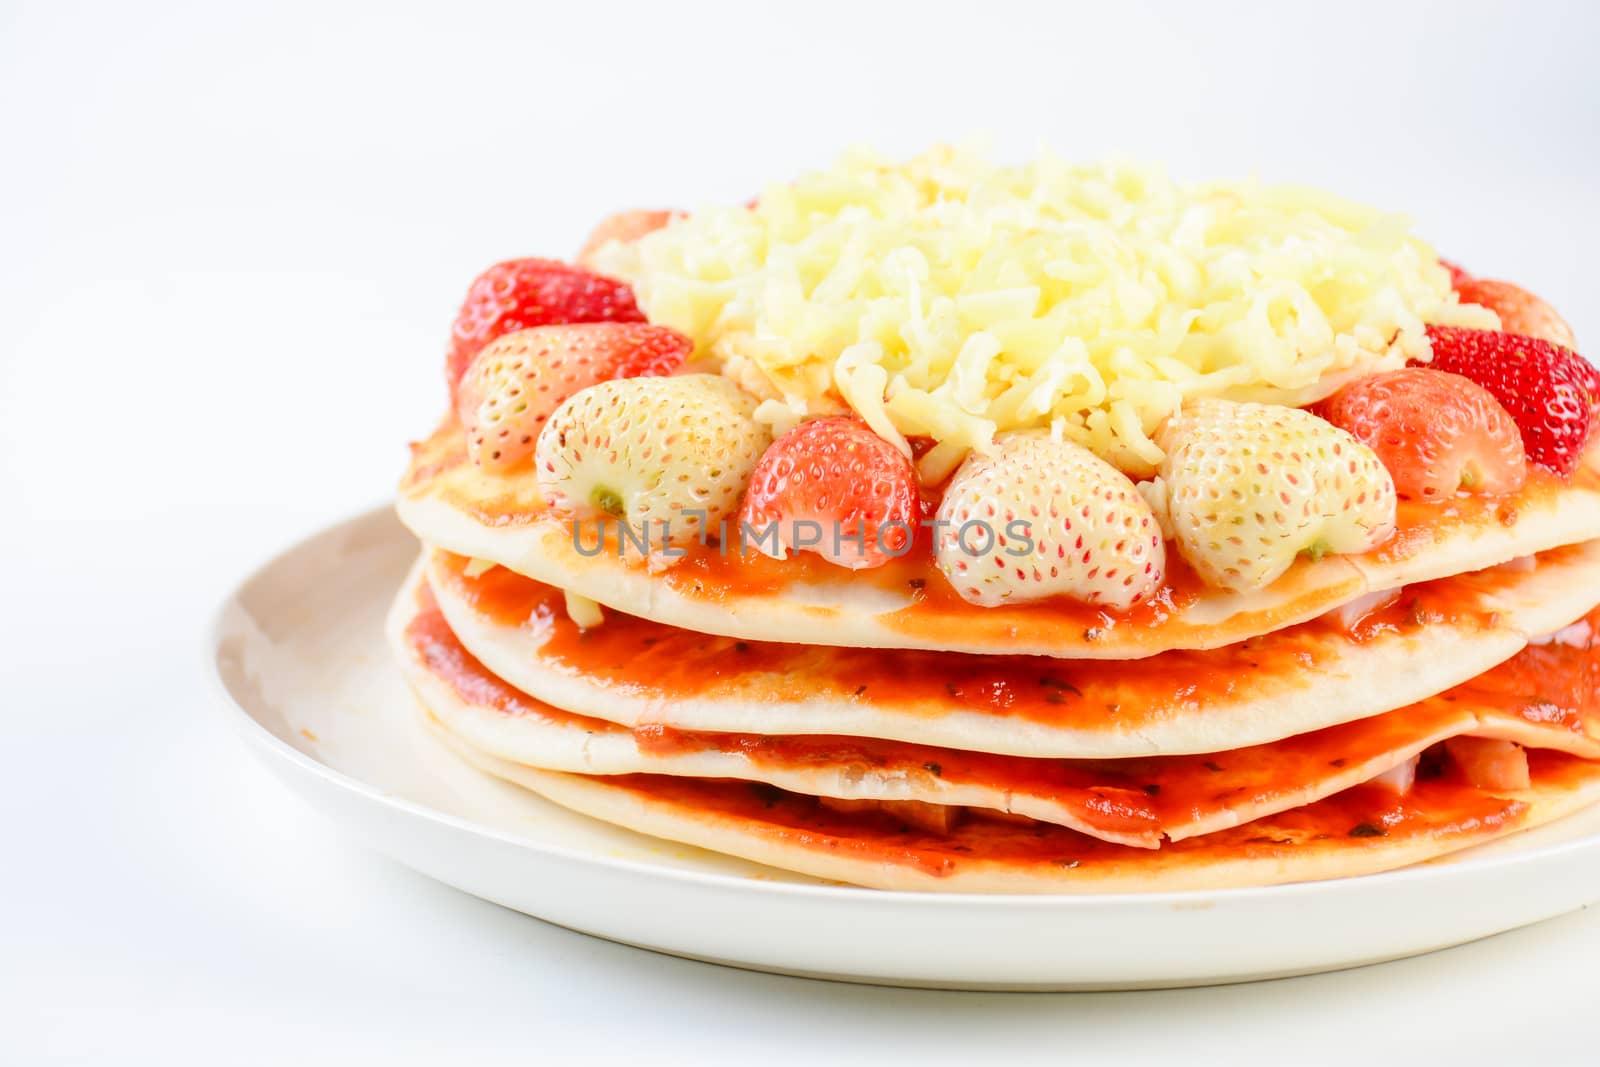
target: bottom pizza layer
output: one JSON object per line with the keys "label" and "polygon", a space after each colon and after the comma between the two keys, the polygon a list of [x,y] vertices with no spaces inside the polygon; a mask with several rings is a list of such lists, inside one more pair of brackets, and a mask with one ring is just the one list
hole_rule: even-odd
{"label": "bottom pizza layer", "polygon": [[1355,876],[1408,866],[1553,820],[1600,800],[1600,764],[1555,751],[1529,752],[1530,787],[1501,795],[1468,785],[1449,772],[1422,776],[1404,797],[1380,786],[1362,785],[1297,809],[1152,850],[1110,843],[1051,824],[975,816],[940,834],[921,829],[882,812],[840,812],[815,799],[760,783],[652,775],[592,776],[540,770],[488,756],[440,728],[440,736],[472,764],[567,808],[634,831],[821,878],[884,889],[1002,893],[1145,892],[1242,887]]}

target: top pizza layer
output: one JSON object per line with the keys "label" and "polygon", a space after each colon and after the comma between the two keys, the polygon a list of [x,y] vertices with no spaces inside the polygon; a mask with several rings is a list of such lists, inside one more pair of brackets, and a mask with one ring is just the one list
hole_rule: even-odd
{"label": "top pizza layer", "polygon": [[[579,267],[539,258],[501,262],[474,281],[455,324],[448,362],[452,414],[414,457],[401,512],[424,539],[459,553],[485,557],[614,607],[681,625],[777,640],[827,640],[787,623],[824,604],[843,644],[989,648],[1038,631],[1030,652],[1116,657],[1211,644],[1292,623],[1368,590],[1470,570],[1600,535],[1589,442],[1600,414],[1600,373],[1577,355],[1570,327],[1533,293],[1446,266],[1396,218],[1322,193],[1240,182],[1191,185],[1125,166],[1070,166],[1052,158],[1011,168],[943,148],[900,165],[858,154],[735,207],[627,214],[603,223]],[[745,622],[718,624],[706,598]],[[631,546],[640,559],[598,562]]]}

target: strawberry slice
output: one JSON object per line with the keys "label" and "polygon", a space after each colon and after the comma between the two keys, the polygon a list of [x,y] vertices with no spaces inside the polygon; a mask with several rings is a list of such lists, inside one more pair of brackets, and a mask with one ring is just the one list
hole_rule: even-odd
{"label": "strawberry slice", "polygon": [[447,378],[453,392],[473,357],[488,343],[505,334],[530,327],[572,323],[645,321],[627,284],[557,261],[545,259],[518,259],[495,264],[475,279],[454,322],[447,360]]}
{"label": "strawberry slice", "polygon": [[1450,498],[1460,491],[1501,495],[1519,490],[1526,479],[1526,455],[1518,425],[1489,391],[1460,375],[1418,366],[1381,374],[1352,383],[1322,403],[1318,413],[1374,450],[1392,476],[1399,496],[1417,500],[1436,501]]}
{"label": "strawberry slice", "polygon": [[1528,460],[1568,478],[1580,463],[1600,410],[1600,386],[1594,368],[1570,350],[1546,341],[1511,333],[1431,325],[1426,329],[1432,346],[1432,368],[1464,376],[1489,391],[1510,414],[1520,430]]}
{"label": "strawberry slice", "polygon": [[1453,284],[1461,302],[1475,304],[1493,310],[1500,318],[1502,331],[1540,339],[1576,351],[1575,336],[1570,326],[1550,304],[1527,290],[1508,282],[1489,279],[1465,279]]}
{"label": "strawberry slice", "polygon": [[1441,257],[1438,260],[1439,264],[1449,272],[1452,288],[1459,291],[1462,285],[1472,280],[1472,275],[1458,265]]}
{"label": "strawberry slice", "polygon": [[577,262],[587,265],[592,262],[598,252],[612,242],[631,243],[646,235],[664,227],[675,219],[685,217],[685,212],[666,210],[644,210],[640,209],[616,213],[602,220],[590,234],[578,255]]}
{"label": "strawberry slice", "polygon": [[466,433],[468,457],[485,470],[503,471],[517,466],[533,454],[536,438],[549,415],[570,396],[597,383],[613,379],[667,375],[679,367],[693,348],[690,339],[668,328],[641,323],[590,323],[537,327],[503,335],[484,347],[472,361],[457,389],[456,411]]}
{"label": "strawberry slice", "polygon": [[777,439],[763,454],[748,485],[740,518],[751,529],[756,548],[776,558],[787,558],[790,549],[814,551],[833,564],[852,569],[874,568],[909,552],[921,517],[922,505],[914,469],[903,454],[860,421],[849,417],[824,417],[800,424]]}

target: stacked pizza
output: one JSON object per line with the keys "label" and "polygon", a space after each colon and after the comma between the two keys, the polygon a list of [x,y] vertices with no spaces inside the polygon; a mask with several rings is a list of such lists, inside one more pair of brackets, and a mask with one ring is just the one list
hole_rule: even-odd
{"label": "stacked pizza", "polygon": [[881,888],[1049,892],[1141,891],[1286,882],[1380,871],[1440,856],[1559,817],[1600,798],[1600,477],[1590,469],[1600,382],[1551,308],[1517,286],[1471,278],[1344,204],[1238,187],[1166,188],[1103,170],[997,169],[946,155],[901,166],[847,159],[837,171],[766,190],[757,202],[687,215],[638,211],[607,221],[577,265],[530,259],[499,264],[474,283],[452,336],[450,415],[414,450],[397,508],[425,547],[390,616],[395,652],[434,732],[472,764],[564,806],[630,830],[824,878]]}

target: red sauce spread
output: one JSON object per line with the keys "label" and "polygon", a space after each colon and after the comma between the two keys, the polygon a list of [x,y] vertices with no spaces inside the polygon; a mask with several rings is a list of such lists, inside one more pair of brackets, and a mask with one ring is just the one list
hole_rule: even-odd
{"label": "red sauce spread", "polygon": [[1600,628],[1600,607],[1584,617],[1591,630],[1588,639],[1579,646],[1562,643],[1528,646],[1506,663],[1449,691],[1445,697],[1456,702],[1494,708],[1515,715],[1537,725],[1600,738]]}
{"label": "red sauce spread", "polygon": [[[728,545],[695,545],[658,579],[683,595],[717,603],[734,596],[770,594],[797,583],[855,583],[911,598],[908,608],[881,616],[882,624],[904,633],[930,637],[959,635],[965,620],[981,616],[988,628],[1094,643],[1113,629],[1152,632],[1160,630],[1206,591],[1202,582],[1175,552],[1169,550],[1167,584],[1148,600],[1125,613],[1115,613],[1060,597],[1012,606],[982,608],[963,602],[933,563],[925,534],[906,557],[874,570],[844,571],[805,551],[785,560],[772,560],[750,545],[740,552],[736,525],[729,523]],[[426,441],[413,445],[413,461],[401,488],[416,495],[434,493],[488,526],[527,525],[546,518],[529,475],[484,476],[466,464],[463,434],[452,416]],[[1548,506],[1564,487],[1600,490],[1600,476],[1582,469],[1568,483],[1534,467],[1523,491],[1505,498],[1462,495],[1437,503],[1401,502],[1396,536],[1365,558],[1386,564],[1415,557],[1450,533],[1468,529],[1513,526],[1528,509]],[[595,545],[595,526],[581,525],[578,540],[586,547]],[[1310,565],[1302,562],[1282,580],[1287,586]],[[615,555],[618,539],[613,531],[605,539],[605,552]],[[1306,589],[1304,596],[1331,597],[1327,590]],[[1275,609],[1287,619],[1297,609],[1291,604]],[[629,546],[623,554],[637,562],[639,550]]]}
{"label": "red sauce spread", "polygon": [[1199,599],[1205,588],[1197,574],[1175,554],[1169,554],[1166,586],[1127,612],[1117,613],[1062,597],[1009,606],[978,608],[963,601],[923,550],[876,568],[848,573],[807,551],[785,560],[772,559],[751,548],[742,554],[733,546],[724,554],[717,545],[694,546],[680,562],[662,574],[662,582],[679,593],[719,603],[731,596],[774,595],[797,584],[836,584],[868,585],[881,593],[908,598],[907,607],[881,615],[883,625],[902,632],[932,635],[956,632],[949,620],[981,612],[987,624],[999,627],[1012,625],[1017,633],[1066,635],[1092,643],[1115,627],[1139,630],[1156,630]]}
{"label": "red sauce spread", "polygon": [[[1165,652],[1136,663],[906,650],[857,649],[737,640],[681,629],[610,611],[603,626],[584,631],[568,620],[560,591],[497,566],[474,579],[464,577],[465,559],[436,552],[431,573],[488,622],[532,627],[545,637],[539,653],[542,666],[597,683],[668,700],[689,695],[757,691],[767,700],[797,702],[821,695],[938,717],[956,710],[1015,717],[1058,726],[1135,728],[1142,723],[1195,713],[1262,680],[1297,674],[1328,662],[1352,637],[1334,620],[1320,619],[1214,650]],[[1357,641],[1382,632],[1412,632],[1438,623],[1475,628],[1495,626],[1495,617],[1451,579],[1410,587],[1398,601],[1370,614],[1355,628]]]}
{"label": "red sauce spread", "polygon": [[635,735],[640,751],[658,756],[710,750],[739,755],[756,766],[772,768],[849,767],[912,778],[942,779],[953,784],[969,784],[1051,798],[1089,825],[1118,834],[1158,833],[1161,825],[1143,777],[1117,773],[1113,761],[1080,762],[1001,756],[893,741],[832,736],[724,734],[683,731],[657,725],[637,727]]}
{"label": "red sauce spread", "polygon": [[[756,768],[799,771],[809,767],[854,768],[973,787],[1054,801],[1084,825],[1110,834],[1150,836],[1226,810],[1256,809],[1320,789],[1326,782],[1387,755],[1415,749],[1473,728],[1477,707],[1506,708],[1542,726],[1581,731],[1596,711],[1600,653],[1592,639],[1585,648],[1557,645],[1531,647],[1477,679],[1411,707],[1270,743],[1212,754],[1112,760],[1038,759],[971,752],[888,740],[820,735],[764,735],[686,731],[645,723],[631,730],[640,753],[664,757],[709,751],[738,756]],[[499,712],[592,731],[623,732],[625,727],[564,712],[508,687],[461,647],[425,586],[405,635],[423,663],[465,701]],[[445,570],[454,588],[476,590],[472,603],[481,610],[512,589],[538,585],[500,568],[467,580],[454,559]],[[568,626],[554,590],[544,589],[531,611],[520,597],[516,616],[553,628]],[[580,642],[600,638],[616,624],[639,622],[616,614],[603,626],[579,636]],[[705,641],[739,644],[649,624],[643,625]],[[777,645],[801,656],[833,651]],[[1433,603],[1425,586],[1418,591],[1419,603]],[[651,671],[633,663],[642,678]],[[1600,625],[1600,608],[1590,619]]]}
{"label": "red sauce spread", "polygon": [[418,610],[405,626],[404,637],[413,653],[434,677],[448,685],[459,698],[472,705],[492,710],[507,716],[536,718],[595,731],[626,731],[625,727],[559,710],[508,685],[487,669],[461,645],[440,611],[432,591],[424,584],[418,588]]}
{"label": "red sauce spread", "polygon": [[1550,506],[1561,490],[1574,488],[1592,491],[1600,490],[1600,476],[1582,467],[1569,479],[1564,480],[1545,469],[1529,464],[1527,483],[1519,493],[1505,496],[1460,495],[1434,503],[1401,500],[1397,512],[1397,533],[1387,542],[1366,557],[1386,563],[1410,559],[1425,551],[1449,534],[1463,530],[1514,526],[1527,510]]}
{"label": "red sauce spread", "polygon": [[[1397,844],[1421,838],[1470,838],[1515,824],[1527,808],[1522,801],[1488,795],[1446,774],[1419,782],[1403,799],[1380,787],[1359,786],[1307,806],[1152,850],[1111,843],[1055,825],[970,818],[943,835],[921,830],[886,812],[838,812],[809,798],[760,784],[640,775],[606,779],[608,783],[692,811],[695,815],[790,845],[910,867],[934,876],[947,876],[963,866],[977,865],[1109,873],[1122,868],[1149,870],[1238,859],[1277,859],[1374,843]],[[1529,757],[1536,784],[1578,782],[1596,773],[1592,766],[1559,753],[1533,752]]]}

